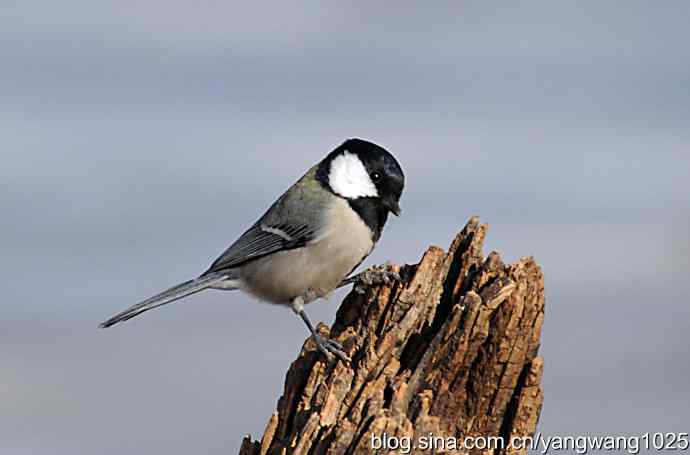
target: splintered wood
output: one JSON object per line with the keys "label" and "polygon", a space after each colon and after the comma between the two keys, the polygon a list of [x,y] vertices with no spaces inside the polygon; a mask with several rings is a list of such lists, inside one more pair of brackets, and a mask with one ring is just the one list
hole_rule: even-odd
{"label": "splintered wood", "polygon": [[[284,390],[259,442],[245,437],[239,455],[290,454],[360,454],[400,452],[402,447],[383,446],[384,439],[411,442],[406,453],[527,453],[525,449],[510,444],[516,437],[531,436],[535,431],[543,400],[541,384],[543,359],[537,356],[544,313],[544,288],[542,271],[532,258],[524,258],[512,265],[505,266],[496,252],[483,257],[482,248],[487,226],[472,218],[454,240],[447,253],[437,247],[429,247],[418,264],[394,268],[402,276],[402,282],[384,286],[370,286],[363,295],[352,291],[341,304],[332,330],[321,324],[318,330],[342,343],[352,360],[350,364],[328,362],[309,339],[287,373]],[[460,445],[467,437],[476,439],[494,437],[503,441],[503,446],[464,448]],[[457,441],[457,447],[421,446],[431,436],[440,441]]]}

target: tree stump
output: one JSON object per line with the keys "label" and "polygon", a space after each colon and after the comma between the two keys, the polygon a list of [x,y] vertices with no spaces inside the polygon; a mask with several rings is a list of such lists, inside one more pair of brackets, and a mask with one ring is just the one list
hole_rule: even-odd
{"label": "tree stump", "polygon": [[[542,271],[532,258],[524,258],[515,264],[506,266],[495,251],[483,259],[482,248],[487,226],[473,217],[454,240],[447,253],[437,247],[430,247],[417,265],[390,266],[402,276],[402,282],[353,290],[343,301],[331,330],[321,323],[318,331],[341,342],[352,360],[350,364],[326,361],[309,338],[287,373],[284,391],[260,441],[254,442],[248,435],[241,444],[240,455],[275,454],[376,454],[386,436],[389,450],[397,442],[411,442],[408,452],[399,447],[397,453],[527,453],[524,449],[509,446],[513,436],[531,436],[535,431],[543,400],[541,384],[543,359],[537,356],[544,313],[544,288]],[[481,437],[501,437],[504,447],[481,447]],[[432,435],[437,445],[423,447],[424,440]],[[468,436],[475,439],[475,447],[462,446]]]}

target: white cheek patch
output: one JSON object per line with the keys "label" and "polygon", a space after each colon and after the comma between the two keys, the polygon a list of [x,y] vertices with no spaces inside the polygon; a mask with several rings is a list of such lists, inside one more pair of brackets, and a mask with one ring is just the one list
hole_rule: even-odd
{"label": "white cheek patch", "polygon": [[378,192],[360,159],[354,154],[346,151],[332,160],[329,176],[329,183],[334,192],[346,198],[355,199],[361,197],[378,197]]}

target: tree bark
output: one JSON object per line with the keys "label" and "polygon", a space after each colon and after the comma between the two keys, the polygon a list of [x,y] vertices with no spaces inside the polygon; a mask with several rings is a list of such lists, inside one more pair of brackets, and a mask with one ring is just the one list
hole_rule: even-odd
{"label": "tree bark", "polygon": [[[316,349],[310,338],[287,372],[284,391],[260,441],[245,437],[239,455],[276,454],[374,454],[385,436],[413,444],[412,453],[528,453],[523,449],[509,446],[514,436],[531,436],[535,431],[543,400],[541,383],[543,359],[537,356],[544,313],[543,273],[532,258],[524,258],[506,267],[495,251],[483,259],[482,248],[487,226],[473,217],[454,240],[447,253],[437,247],[430,247],[417,265],[391,266],[403,277],[400,283],[365,287],[348,295],[339,309],[333,327],[319,326],[320,332],[342,343],[352,362],[328,362]],[[500,437],[503,443],[487,440],[480,437]],[[479,448],[466,447],[473,441]],[[483,450],[481,444],[491,444]]]}

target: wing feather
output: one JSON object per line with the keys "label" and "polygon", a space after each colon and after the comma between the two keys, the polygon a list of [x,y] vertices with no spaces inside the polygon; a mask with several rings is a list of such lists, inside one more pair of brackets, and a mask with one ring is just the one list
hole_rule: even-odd
{"label": "wing feather", "polygon": [[248,230],[235,242],[215,261],[204,275],[239,266],[251,260],[277,252],[301,247],[314,237],[314,231],[307,225],[293,226],[288,225],[268,226],[258,223]]}
{"label": "wing feather", "polygon": [[314,166],[297,182],[275,202],[261,218],[238,239],[214,262],[205,274],[221,271],[240,266],[247,262],[276,252],[298,248],[315,239],[319,234],[322,221],[321,217],[331,196],[314,177],[318,166]]}

